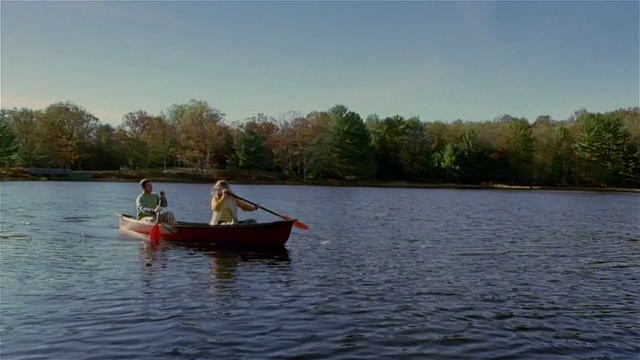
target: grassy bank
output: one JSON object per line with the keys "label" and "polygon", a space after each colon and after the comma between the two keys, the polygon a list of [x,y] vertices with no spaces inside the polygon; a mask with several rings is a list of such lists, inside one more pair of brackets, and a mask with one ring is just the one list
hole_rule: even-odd
{"label": "grassy bank", "polygon": [[[532,186],[493,184],[471,185],[447,183],[425,183],[401,181],[363,181],[315,180],[305,181],[292,177],[287,177],[282,174],[258,171],[216,170],[205,173],[194,171],[190,169],[173,168],[166,171],[162,169],[88,171],[82,172],[87,181],[130,182],[137,182],[144,178],[149,178],[156,182],[187,183],[207,183],[212,184],[219,179],[225,179],[234,184],[273,184],[296,185],[343,186],[393,188],[439,188],[462,189],[501,189],[524,190],[564,190],[640,192],[640,189],[626,188],[544,186]],[[0,168],[0,180],[11,181],[32,181],[49,180],[45,177],[30,175],[24,168]]]}

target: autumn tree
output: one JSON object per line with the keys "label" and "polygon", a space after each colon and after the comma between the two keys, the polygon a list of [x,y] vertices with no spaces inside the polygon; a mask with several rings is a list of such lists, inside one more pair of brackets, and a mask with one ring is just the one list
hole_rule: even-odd
{"label": "autumn tree", "polygon": [[[290,175],[294,174],[303,175],[304,169],[302,162],[300,145],[297,140],[301,136],[308,131],[307,126],[309,123],[306,118],[296,112],[289,112],[287,115],[281,116],[277,125],[277,129],[272,136],[272,144],[270,148],[273,155],[273,163],[274,167],[285,175]],[[269,139],[267,138],[266,142],[269,147]],[[309,141],[313,141],[312,137]]]}
{"label": "autumn tree", "polygon": [[279,127],[275,119],[266,115],[262,113],[260,113],[255,116],[246,119],[242,127],[242,129],[255,131],[255,132],[264,136],[265,140],[265,144],[269,149],[272,152],[280,145],[278,139]]}
{"label": "autumn tree", "polygon": [[149,162],[150,166],[156,166],[161,164],[166,171],[168,162],[174,159],[174,153],[178,146],[177,135],[177,128],[162,116],[155,116],[148,119],[146,126],[141,137],[147,144]]}
{"label": "autumn tree", "polygon": [[87,158],[90,139],[98,124],[98,119],[79,106],[69,102],[64,103],[60,102],[51,105],[44,110],[39,121],[41,122],[45,151],[49,158],[52,166],[57,167],[61,167],[82,169],[82,161]]}
{"label": "autumn tree", "polygon": [[133,169],[144,168],[148,167],[148,151],[147,144],[141,138],[132,136],[132,134],[123,127],[121,126],[117,128],[113,134],[114,140],[114,147],[119,155],[118,157],[121,161],[120,165],[126,165]]}
{"label": "autumn tree", "polygon": [[198,100],[191,100],[188,104],[174,105],[169,109],[167,118],[176,125],[177,135],[179,144],[178,159],[187,165],[201,171],[205,171],[215,166],[218,158],[222,156],[226,157],[226,145],[228,138],[224,133],[228,134],[221,122],[225,115],[220,111],[210,106],[207,102]]}
{"label": "autumn tree", "polygon": [[122,126],[132,137],[140,139],[149,127],[152,116],[143,110],[139,110],[124,114],[123,119]]}
{"label": "autumn tree", "polygon": [[123,142],[122,146],[127,149],[126,163],[133,168],[143,167],[144,168],[150,166],[150,157],[147,139],[145,135],[148,131],[152,116],[142,109],[124,114],[120,127],[126,132],[126,136],[119,135],[119,141]]}
{"label": "autumn tree", "polygon": [[295,119],[288,119],[280,122],[276,136],[276,143],[279,145],[272,149],[274,167],[285,175],[290,175],[297,172],[295,161],[294,145],[295,137],[295,131],[293,125]]}
{"label": "autumn tree", "polygon": [[302,153],[304,166],[305,179],[309,178],[322,179],[331,169],[333,149],[330,140],[330,119],[327,112],[312,112],[307,115],[308,125],[303,135],[296,137],[296,141],[300,148]]}
{"label": "autumn tree", "polygon": [[15,164],[19,166],[34,167],[46,166],[48,160],[44,152],[43,135],[38,120],[39,112],[26,108],[21,109],[1,110],[2,118],[10,123],[13,131],[16,137],[17,152],[15,155]]}

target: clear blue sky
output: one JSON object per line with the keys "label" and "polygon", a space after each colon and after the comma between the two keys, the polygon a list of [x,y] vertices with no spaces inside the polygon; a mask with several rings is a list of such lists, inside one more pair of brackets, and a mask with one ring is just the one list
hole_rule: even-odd
{"label": "clear blue sky", "polygon": [[56,101],[70,101],[84,107],[103,122],[118,125],[126,112],[144,110],[155,116],[171,105],[199,98],[224,113],[228,121],[239,120],[261,113],[276,117],[289,111],[322,111],[340,103],[363,116],[419,116],[424,121],[488,121],[504,113],[533,120],[540,115],[549,115],[561,121],[580,108],[600,112],[640,105],[639,22],[639,1],[565,1],[367,2],[363,1],[331,2],[290,1],[286,2],[175,2],[153,1],[119,2],[1,2],[1,91],[3,108],[22,107],[41,109]]}

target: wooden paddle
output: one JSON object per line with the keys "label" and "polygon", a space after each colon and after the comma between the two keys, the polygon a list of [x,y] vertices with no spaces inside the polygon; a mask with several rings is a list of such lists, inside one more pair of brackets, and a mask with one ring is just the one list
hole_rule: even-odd
{"label": "wooden paddle", "polygon": [[277,213],[261,206],[245,199],[233,193],[229,192],[226,192],[229,194],[245,202],[255,206],[268,212],[285,220],[295,220],[294,224],[293,225],[303,230],[308,230],[309,228],[308,226],[300,221],[294,219]]}
{"label": "wooden paddle", "polygon": [[159,223],[160,212],[159,210],[156,214],[156,221],[151,230],[149,236],[150,234],[150,239],[152,242],[156,242],[160,240],[161,238],[161,229]]}

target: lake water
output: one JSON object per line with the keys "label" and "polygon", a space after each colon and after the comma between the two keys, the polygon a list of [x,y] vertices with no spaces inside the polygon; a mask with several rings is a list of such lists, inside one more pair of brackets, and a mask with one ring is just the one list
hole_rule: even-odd
{"label": "lake water", "polygon": [[[403,189],[285,186],[231,186],[236,193],[277,212],[300,219],[311,228],[306,232],[295,228],[284,250],[268,252],[200,249],[163,243],[158,246],[118,233],[116,212],[133,213],[138,183],[58,182],[0,182],[0,359],[530,359],[637,359],[640,351],[640,195],[633,193],[489,190]],[[210,184],[155,184],[155,191],[166,190],[170,208],[180,220],[208,222]],[[262,222],[278,219],[262,211],[246,214]]]}

